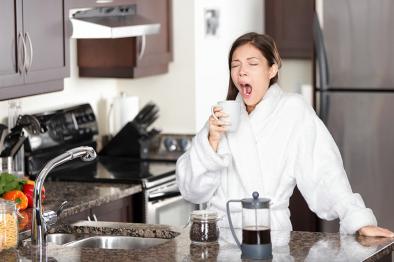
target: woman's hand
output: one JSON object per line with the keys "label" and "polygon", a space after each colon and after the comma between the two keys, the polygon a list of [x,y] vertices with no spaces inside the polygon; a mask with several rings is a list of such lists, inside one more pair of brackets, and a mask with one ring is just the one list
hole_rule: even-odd
{"label": "woman's hand", "polygon": [[216,152],[221,138],[224,132],[226,132],[228,128],[229,123],[225,121],[218,119],[221,117],[225,117],[228,115],[227,114],[223,112],[221,107],[215,106],[212,111],[215,116],[215,118],[212,114],[209,118],[209,130],[208,139],[209,143],[215,152]]}
{"label": "woman's hand", "polygon": [[364,227],[363,227],[358,230],[358,234],[362,236],[366,236],[381,237],[394,237],[394,233],[387,229],[375,226],[366,226]]}

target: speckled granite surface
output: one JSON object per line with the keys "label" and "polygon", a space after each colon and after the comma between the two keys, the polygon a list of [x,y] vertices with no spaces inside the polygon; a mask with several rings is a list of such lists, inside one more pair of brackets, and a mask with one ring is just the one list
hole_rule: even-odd
{"label": "speckled granite surface", "polygon": [[[68,182],[53,182],[49,181],[44,184],[46,191],[46,198],[44,201],[44,210],[56,210],[59,205],[67,199],[68,203],[60,217],[65,217],[79,213],[90,208],[94,207],[129,196],[142,191],[141,185],[120,184],[96,183]],[[25,219],[21,220],[20,227],[20,233],[22,237],[30,233],[32,208],[29,208],[21,212]]]}
{"label": "speckled granite surface", "polygon": [[[183,229],[178,229],[162,225],[126,224],[116,223],[90,223],[86,224],[79,224],[75,227],[63,227],[58,229],[59,231],[70,230],[77,232],[87,232],[97,234],[105,233],[135,236],[154,237],[164,237],[169,240],[159,245],[145,249],[131,250],[124,250],[88,248],[79,248],[50,244],[44,249],[33,249],[27,243],[18,249],[0,253],[0,257],[7,261],[13,261],[17,259],[24,261],[142,261],[240,261],[241,252],[235,244],[229,230],[222,227],[219,243],[205,246],[192,245],[189,239],[189,228]],[[377,261],[392,252],[393,240],[381,238],[348,236],[330,233],[290,232],[270,232],[273,246],[273,261]]]}
{"label": "speckled granite surface", "polygon": [[86,221],[82,221],[69,225],[60,225],[55,228],[51,229],[50,233],[74,233],[79,234],[102,235],[129,236],[151,238],[172,239],[180,234],[170,227],[165,225],[152,225],[150,226],[146,224],[128,223],[102,222]]}

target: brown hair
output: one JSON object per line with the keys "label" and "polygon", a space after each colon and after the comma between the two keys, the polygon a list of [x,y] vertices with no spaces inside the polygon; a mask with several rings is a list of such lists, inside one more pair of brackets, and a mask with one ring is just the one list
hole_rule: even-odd
{"label": "brown hair", "polygon": [[[231,70],[231,65],[232,57],[234,52],[238,47],[246,44],[250,44],[259,49],[262,54],[267,60],[270,67],[275,64],[277,64],[279,70],[281,66],[281,59],[277,48],[275,42],[272,37],[268,35],[251,32],[243,35],[236,39],[231,48],[229,53],[228,60],[228,64],[230,72]],[[229,80],[229,84],[227,96],[226,100],[235,100],[238,93],[238,90],[233,82],[230,74]],[[278,72],[270,81],[269,86],[270,86],[278,81]]]}

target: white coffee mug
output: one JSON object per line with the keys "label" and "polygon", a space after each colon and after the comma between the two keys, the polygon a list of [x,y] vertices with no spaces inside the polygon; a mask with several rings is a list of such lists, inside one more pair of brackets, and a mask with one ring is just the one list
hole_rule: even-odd
{"label": "white coffee mug", "polygon": [[[227,100],[223,101],[218,101],[217,106],[221,107],[223,112],[227,114],[229,116],[225,117],[220,117],[220,120],[226,121],[230,124],[228,127],[228,132],[235,132],[237,129],[239,124],[240,118],[241,109],[239,104],[237,101],[233,100]],[[219,120],[215,115],[213,110],[214,106],[212,106],[211,111],[212,115],[215,119]]]}

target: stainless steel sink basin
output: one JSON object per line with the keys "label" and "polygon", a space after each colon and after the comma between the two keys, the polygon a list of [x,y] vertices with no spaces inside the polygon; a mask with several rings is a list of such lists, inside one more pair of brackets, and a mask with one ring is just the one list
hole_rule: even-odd
{"label": "stainless steel sink basin", "polygon": [[159,245],[169,241],[169,239],[147,238],[136,237],[126,236],[93,236],[86,238],[67,243],[63,246],[75,247],[88,248],[115,249],[143,249]]}
{"label": "stainless steel sink basin", "polygon": [[58,245],[62,245],[76,240],[77,238],[75,235],[71,234],[53,233],[55,234],[48,234],[46,238],[47,239],[47,243],[52,243]]}

